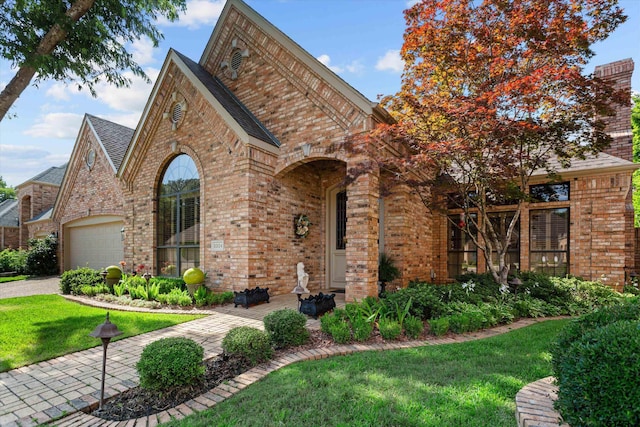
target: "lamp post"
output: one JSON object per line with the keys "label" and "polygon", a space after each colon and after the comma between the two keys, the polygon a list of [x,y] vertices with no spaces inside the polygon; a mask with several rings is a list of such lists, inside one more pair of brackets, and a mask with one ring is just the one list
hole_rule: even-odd
{"label": "lamp post", "polygon": [[104,398],[105,379],[106,369],[106,363],[107,347],[111,339],[122,334],[122,331],[118,330],[117,326],[109,321],[109,314],[107,311],[105,322],[97,326],[89,335],[98,338],[102,339],[103,351],[102,376],[99,409],[102,409]]}

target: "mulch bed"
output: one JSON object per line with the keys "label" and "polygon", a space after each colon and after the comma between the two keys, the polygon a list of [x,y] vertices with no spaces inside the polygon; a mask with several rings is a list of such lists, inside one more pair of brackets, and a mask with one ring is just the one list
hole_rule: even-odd
{"label": "mulch bed", "polygon": [[[224,381],[231,379],[248,370],[252,367],[241,358],[222,355],[205,361],[205,375],[202,381],[193,385],[174,387],[168,390],[158,391],[145,389],[138,387],[130,389],[105,402],[102,408],[94,411],[91,415],[108,420],[119,421],[133,419],[150,415],[169,409],[198,396],[214,388]],[[275,351],[274,359],[286,354],[314,348],[319,348],[334,345],[330,337],[319,331],[310,331],[311,337],[308,343],[298,347]]]}

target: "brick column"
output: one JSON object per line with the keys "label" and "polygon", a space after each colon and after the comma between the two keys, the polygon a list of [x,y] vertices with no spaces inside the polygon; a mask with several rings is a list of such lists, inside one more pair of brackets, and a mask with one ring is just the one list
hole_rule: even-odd
{"label": "brick column", "polygon": [[360,176],[351,184],[347,188],[347,208],[346,281],[345,300],[349,302],[362,299],[368,296],[377,296],[378,242],[378,226],[379,170],[376,168]]}

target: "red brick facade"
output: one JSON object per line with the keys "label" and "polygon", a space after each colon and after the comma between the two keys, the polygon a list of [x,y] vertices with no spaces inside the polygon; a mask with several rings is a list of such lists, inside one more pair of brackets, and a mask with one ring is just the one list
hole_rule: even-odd
{"label": "red brick facade", "polygon": [[[296,263],[305,262],[311,292],[330,290],[337,269],[333,261],[333,195],[338,188],[347,190],[345,252],[346,301],[358,300],[377,293],[378,254],[383,251],[394,257],[402,276],[390,286],[405,286],[411,279],[446,281],[448,239],[446,221],[427,210],[413,190],[395,186],[390,194],[380,194],[390,177],[375,170],[348,183],[346,172],[368,158],[346,151],[344,141],[353,135],[368,131],[386,118],[385,112],[362,96],[241,1],[229,0],[198,65],[170,50],[121,165],[115,168],[86,121],[81,128],[52,218],[60,228],[62,267],[68,269],[69,233],[73,226],[90,220],[122,220],[124,259],[128,266],[143,264],[153,274],[158,274],[158,220],[160,184],[167,166],[180,154],[188,155],[196,166],[200,181],[199,218],[199,267],[207,273],[207,286],[217,289],[240,290],[257,286],[270,288],[272,294],[290,293],[296,284]],[[630,205],[632,163],[608,157],[608,163],[562,173],[571,186],[571,200],[546,206],[570,207],[570,273],[588,278],[606,277],[610,284],[622,283],[633,267],[633,220]],[[211,88],[221,82],[264,128],[261,137],[254,135]],[[528,269],[528,209],[521,219],[521,269]],[[296,237],[293,220],[300,214],[307,215],[311,223],[308,237]],[[46,197],[44,189],[21,192],[25,209]],[[609,153],[627,159],[627,141],[619,137]],[[625,85],[634,65],[623,61],[621,83]],[[630,115],[623,111],[613,127],[626,136],[623,121]],[[98,154],[91,169],[84,160],[90,148]],[[177,102],[182,108],[179,117],[173,114]],[[605,65],[603,75],[613,75]],[[485,266],[479,255],[479,271]]]}

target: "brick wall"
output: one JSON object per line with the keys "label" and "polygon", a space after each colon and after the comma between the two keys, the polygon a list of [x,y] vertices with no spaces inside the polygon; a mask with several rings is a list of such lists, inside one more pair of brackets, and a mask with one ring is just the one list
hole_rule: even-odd
{"label": "brick wall", "polygon": [[8,227],[0,226],[0,250],[7,249],[18,249],[19,245],[19,233],[20,229],[17,227]]}
{"label": "brick wall", "polygon": [[27,185],[23,186],[18,189],[17,198],[20,202],[19,204],[20,232],[20,238],[19,243],[20,247],[26,249],[28,245],[28,240],[30,236],[28,227],[26,223],[31,219],[49,209],[54,205],[59,188],[58,186],[44,183],[30,183]]}

